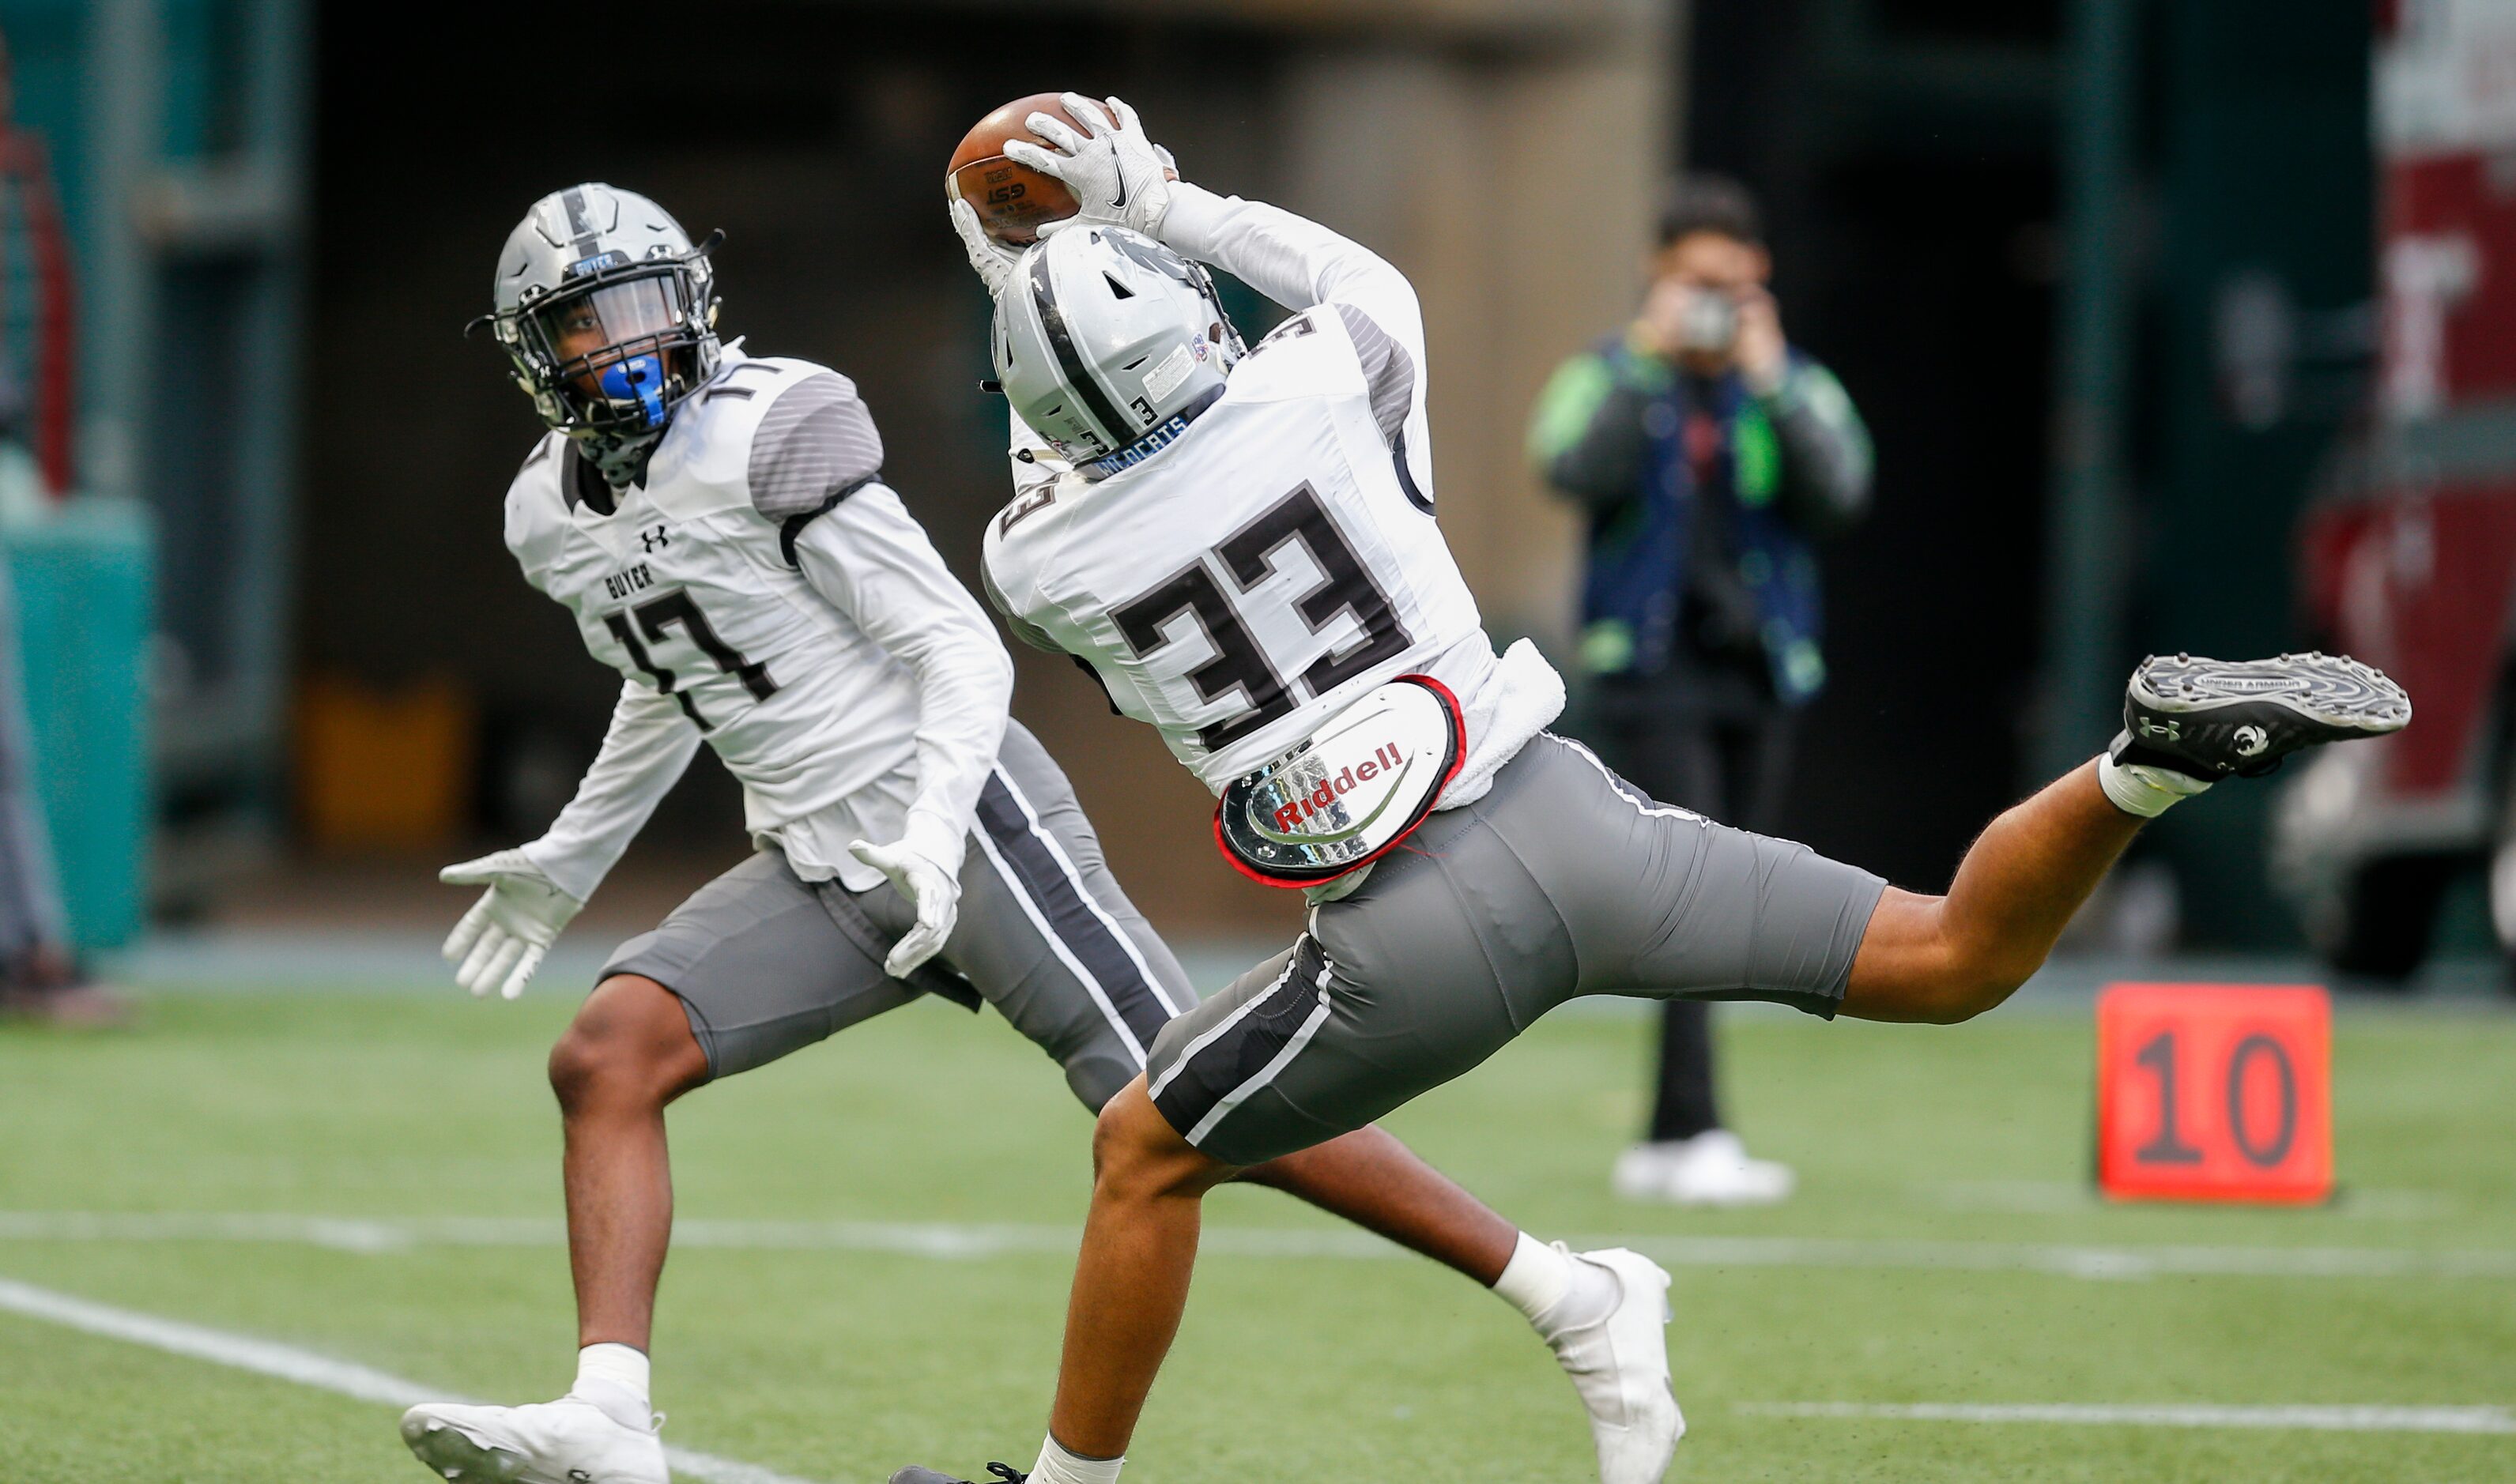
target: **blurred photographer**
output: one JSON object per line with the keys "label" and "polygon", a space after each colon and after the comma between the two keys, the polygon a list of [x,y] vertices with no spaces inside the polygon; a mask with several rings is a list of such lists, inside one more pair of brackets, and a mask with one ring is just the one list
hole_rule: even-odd
{"label": "blurred photographer", "polygon": [[[1856,524],[1869,502],[1872,452],[1866,430],[1837,380],[1785,338],[1755,201],[1740,184],[1715,175],[1684,175],[1669,187],[1641,311],[1629,326],[1559,367],[1535,408],[1529,445],[1541,475],[1589,513],[1581,660],[1595,679],[1596,715],[1614,763],[1656,798],[1759,833],[1777,828],[1797,712],[1824,685],[1820,584],[1813,544]],[[1750,1158],[1718,1115],[1707,1005],[1679,999],[1664,1003],[1657,1092],[1646,1140],[1619,1158],[1613,1183],[1628,1199],[1722,1206],[1769,1203],[1788,1196],[1794,1178],[1788,1167]]]}

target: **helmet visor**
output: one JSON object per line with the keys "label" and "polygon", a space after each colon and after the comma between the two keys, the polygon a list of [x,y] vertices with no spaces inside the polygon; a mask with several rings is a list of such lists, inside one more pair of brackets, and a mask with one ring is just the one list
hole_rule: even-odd
{"label": "helmet visor", "polygon": [[660,424],[667,359],[692,340],[676,273],[663,271],[600,285],[579,293],[563,293],[526,311],[531,335],[540,342],[554,384],[581,403],[609,403],[623,411],[641,413]]}

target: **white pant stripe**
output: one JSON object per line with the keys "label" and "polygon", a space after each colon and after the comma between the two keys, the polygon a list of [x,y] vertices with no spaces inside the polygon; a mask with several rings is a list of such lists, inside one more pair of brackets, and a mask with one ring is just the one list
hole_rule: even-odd
{"label": "white pant stripe", "polygon": [[[1081,983],[1141,1070],[1146,1062],[1146,1049],[1110,998],[1106,990],[1055,929],[1040,904],[1033,900],[1021,878],[1006,859],[986,829],[979,827],[970,833],[1056,957]],[[1008,775],[999,767],[992,776],[1010,786]]]}
{"label": "white pant stripe", "polygon": [[1174,1018],[1187,1008],[1173,1003],[1160,977],[1153,972],[1131,934],[1109,914],[1053,833],[1044,827],[1037,812],[1010,772],[999,769],[997,774],[1028,823],[1031,834],[1040,842],[1072,885],[1087,910],[1101,921],[1127,955],[1155,1000]]}
{"label": "white pant stripe", "polygon": [[1173,1063],[1149,1090],[1149,1098],[1158,1098],[1200,1051],[1229,1032],[1259,1006],[1274,995],[1289,978],[1297,965],[1300,945],[1298,940],[1281,973],[1263,991],[1247,1000],[1218,1023],[1190,1042]]}
{"label": "white pant stripe", "polygon": [[1317,980],[1318,1005],[1285,1045],[1261,1070],[1219,1101],[1184,1137],[1193,1145],[1197,1144],[1232,1111],[1270,1083],[1300,1053],[1330,1014],[1331,1007],[1326,987],[1332,967],[1324,961]]}

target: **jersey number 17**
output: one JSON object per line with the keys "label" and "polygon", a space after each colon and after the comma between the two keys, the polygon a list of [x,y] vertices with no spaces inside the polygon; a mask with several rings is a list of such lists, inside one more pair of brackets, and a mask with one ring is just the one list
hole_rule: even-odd
{"label": "jersey number 17", "polygon": [[735,677],[755,700],[766,700],[779,689],[765,662],[752,662],[721,639],[686,591],[672,590],[628,611],[606,614],[603,622],[659,692],[673,695],[687,716],[705,731],[713,726],[687,690],[679,687],[675,671],[658,665],[647,644],[666,642],[671,628],[678,624],[692,643],[723,673]]}

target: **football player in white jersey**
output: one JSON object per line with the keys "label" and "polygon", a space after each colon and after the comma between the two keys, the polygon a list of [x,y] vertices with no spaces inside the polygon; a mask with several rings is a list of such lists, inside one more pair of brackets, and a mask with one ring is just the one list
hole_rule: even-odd
{"label": "football player in white jersey", "polygon": [[[1122,714],[1149,722],[1220,800],[1212,833],[1237,870],[1310,893],[1308,928],[1292,946],[1164,1028],[1146,1069],[1101,1112],[1094,1198],[1072,1291],[1055,1408],[1030,1484],[1111,1484],[1186,1300],[1203,1192],[1239,1170],[1333,1139],[1475,1066],[1549,1009],[1582,993],[1772,1000],[1826,1016],[1954,1022],[1995,1007],[2039,965],[2068,920],[2148,817],[2232,774],[2258,772],[2302,747],[2398,730],[2411,712],[2401,688],[2367,665],[2316,654],[2239,665],[2178,657],[2146,661],[2129,683],[2124,732],[2110,749],[1991,823],[1942,897],[1902,892],[1871,874],[1653,802],[1548,726],[1565,702],[1560,679],[1526,640],[1497,657],[1436,522],[1420,310],[1406,278],[1369,251],[1287,211],[1165,180],[1161,157],[1124,104],[1064,97],[1084,134],[1037,113],[1008,154],[1067,181],[1082,210],[1016,258],[984,238],[966,205],[952,208],[974,266],[997,295],[993,353],[1001,388],[1029,434],[1016,436],[1016,497],[986,534],[985,585],[1019,636],[1087,661]],[[1294,312],[1242,354],[1199,264],[1222,267]],[[1618,1449],[1603,1431],[1598,1452],[1610,1480],[1656,1479],[1669,1457]],[[911,1466],[894,1484],[942,1484],[945,1476]],[[1666,1282],[1639,1258],[1620,1283]]]}
{"label": "football player in white jersey", "polygon": [[[882,441],[851,383],[828,368],[720,344],[708,253],[646,197],[589,183],[537,202],[501,251],[490,323],[548,428],[508,489],[505,535],[528,581],[570,610],[590,650],[624,678],[608,737],[573,801],[539,841],[445,870],[444,880],[486,888],[445,945],[465,987],[513,999],[704,740],[741,783],[756,853],[617,951],[550,1059],[566,1131],[565,1178],[581,1343],[577,1381],[562,1401],[520,1407],[423,1404],[402,1419],[402,1437],[434,1473],[457,1484],[661,1484],[668,1466],[648,1408],[650,1322],[672,1219],[663,1108],[690,1089],[768,1062],[925,993],[996,1009],[1061,1065],[1075,1095],[1096,1110],[1139,1072],[1162,1024],[1196,1002],[1182,969],[1112,880],[1064,775],[1007,712],[1012,668],[991,625],[881,476]],[[1538,1328],[1604,1428],[1649,1434],[1620,1409],[1626,1392],[1667,1389],[1658,1293],[1575,1314],[1561,1301],[1596,1265],[1529,1239],[1375,1129],[1251,1174],[1492,1286]],[[1642,1309],[1648,1345],[1622,1338]]]}

